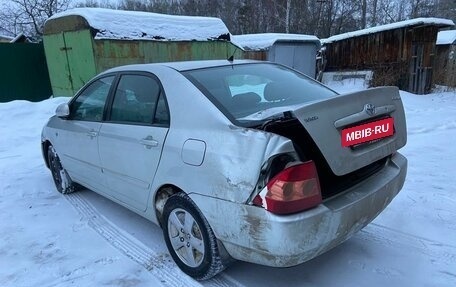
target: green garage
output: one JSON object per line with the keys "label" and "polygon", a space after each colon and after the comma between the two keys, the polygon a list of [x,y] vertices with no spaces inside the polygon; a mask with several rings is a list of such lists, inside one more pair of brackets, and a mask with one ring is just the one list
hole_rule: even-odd
{"label": "green garage", "polygon": [[162,62],[183,60],[226,59],[234,53],[241,59],[243,51],[236,48],[230,41],[230,34],[226,26],[220,19],[208,17],[176,16],[152,13],[115,10],[98,8],[78,8],[56,14],[45,23],[43,40],[49,73],[54,96],[71,96],[95,75],[112,67],[129,64]]}

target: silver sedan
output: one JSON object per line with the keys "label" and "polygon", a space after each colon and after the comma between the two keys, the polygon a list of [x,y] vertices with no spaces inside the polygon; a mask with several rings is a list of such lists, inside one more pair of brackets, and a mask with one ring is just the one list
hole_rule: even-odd
{"label": "silver sedan", "polygon": [[292,69],[272,63],[251,61],[197,61],[123,66],[109,70],[97,76],[80,90],[69,102],[59,106],[42,131],[42,151],[46,164],[51,171],[57,190],[64,194],[86,187],[132,210],[162,227],[167,247],[176,264],[188,275],[201,280],[214,276],[236,259],[276,267],[287,267],[302,263],[338,245],[372,221],[391,201],[402,187],[406,176],[407,160],[396,151],[406,144],[406,125],[402,103],[397,87],[376,88],[345,95],[341,95]]}

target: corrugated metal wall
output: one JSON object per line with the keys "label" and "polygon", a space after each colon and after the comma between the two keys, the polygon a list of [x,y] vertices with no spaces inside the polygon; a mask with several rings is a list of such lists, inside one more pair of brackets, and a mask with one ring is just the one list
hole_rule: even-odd
{"label": "corrugated metal wall", "polygon": [[44,99],[49,98],[52,94],[48,71],[45,58],[44,50],[42,44],[26,43],[0,43],[0,102],[6,102],[14,100],[19,100],[40,101]]}
{"label": "corrugated metal wall", "polygon": [[278,41],[269,49],[267,61],[270,61],[282,64],[297,70],[314,79],[316,75],[316,61],[317,49],[319,49],[319,45],[317,45],[313,42],[306,43],[302,43],[290,41]]}
{"label": "corrugated metal wall", "polygon": [[[134,41],[108,40],[95,40],[95,59],[98,73],[107,69],[121,65],[141,63],[152,63],[176,61],[225,59],[232,55],[236,47],[227,41]],[[241,51],[236,51],[235,57],[240,58]]]}
{"label": "corrugated metal wall", "polygon": [[69,31],[53,34],[44,35],[44,41],[48,66],[53,90],[55,96],[72,96],[88,81],[97,74],[110,68],[122,65],[133,64],[165,62],[175,61],[194,60],[226,59],[234,53],[238,59],[243,57],[242,50],[236,48],[231,42],[225,41],[161,41],[139,40],[94,40],[89,29],[74,31]]}

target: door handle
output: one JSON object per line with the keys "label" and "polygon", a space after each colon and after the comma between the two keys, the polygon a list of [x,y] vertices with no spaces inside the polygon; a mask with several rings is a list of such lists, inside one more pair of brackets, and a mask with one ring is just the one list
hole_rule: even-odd
{"label": "door handle", "polygon": [[91,131],[89,131],[86,135],[92,138],[97,137],[98,134],[99,133],[93,130]]}
{"label": "door handle", "polygon": [[147,136],[147,137],[140,140],[139,142],[147,148],[150,149],[152,147],[157,147],[159,144],[157,140],[154,140],[152,136]]}

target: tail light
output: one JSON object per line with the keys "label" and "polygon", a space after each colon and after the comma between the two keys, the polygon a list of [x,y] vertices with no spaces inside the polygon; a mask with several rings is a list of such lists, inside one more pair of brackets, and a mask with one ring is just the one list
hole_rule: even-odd
{"label": "tail light", "polygon": [[307,161],[307,162],[289,167],[280,172],[269,181],[264,189],[253,199],[252,203],[262,207],[271,212],[277,214],[288,214],[303,211],[316,206],[322,202],[320,186],[316,167],[313,161]]}

